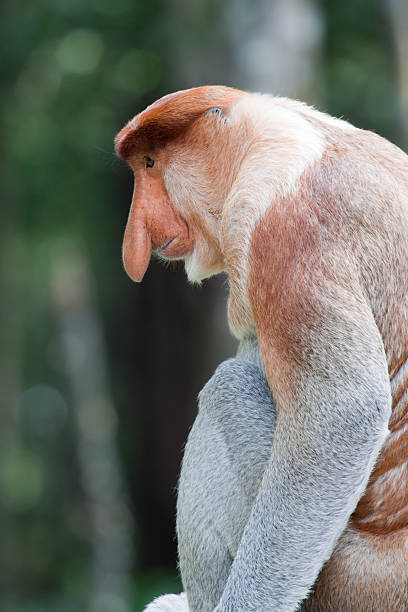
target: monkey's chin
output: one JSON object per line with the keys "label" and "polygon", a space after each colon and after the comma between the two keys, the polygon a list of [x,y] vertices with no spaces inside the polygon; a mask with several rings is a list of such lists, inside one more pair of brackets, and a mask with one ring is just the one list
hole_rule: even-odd
{"label": "monkey's chin", "polygon": [[184,257],[184,261],[185,271],[189,282],[193,284],[201,284],[202,281],[223,271],[222,267],[216,266],[207,266],[203,264],[199,261],[195,251],[192,252],[192,253]]}

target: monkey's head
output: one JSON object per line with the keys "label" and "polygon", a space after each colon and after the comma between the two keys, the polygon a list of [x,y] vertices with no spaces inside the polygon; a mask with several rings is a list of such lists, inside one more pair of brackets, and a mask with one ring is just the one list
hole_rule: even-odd
{"label": "monkey's head", "polygon": [[224,203],[233,183],[245,150],[243,135],[244,126],[233,126],[229,113],[234,104],[247,94],[238,90],[219,86],[208,86],[183,91],[163,97],[132,119],[118,134],[115,141],[117,154],[126,160],[134,174],[134,193],[123,243],[123,262],[128,275],[134,280],[140,282],[145,274],[153,251],[162,258],[170,260],[184,260],[189,280],[197,281],[222,271],[225,267],[221,234],[221,224]]}

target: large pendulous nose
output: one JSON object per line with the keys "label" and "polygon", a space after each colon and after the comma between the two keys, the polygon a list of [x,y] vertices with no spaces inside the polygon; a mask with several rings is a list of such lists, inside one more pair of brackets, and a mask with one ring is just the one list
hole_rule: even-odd
{"label": "large pendulous nose", "polygon": [[137,211],[133,210],[134,206],[132,205],[127,224],[124,236],[122,252],[123,263],[127,274],[134,282],[141,282],[148,267],[152,250],[152,245],[151,238],[146,223],[146,217],[144,209]]}
{"label": "large pendulous nose", "polygon": [[161,254],[174,259],[181,258],[193,248],[193,240],[186,223],[174,210],[169,201],[168,195],[161,177],[147,177],[140,173],[135,185],[132,203],[128,219],[123,242],[123,261],[126,272],[136,283],[141,281],[148,267],[152,251],[157,249]]}

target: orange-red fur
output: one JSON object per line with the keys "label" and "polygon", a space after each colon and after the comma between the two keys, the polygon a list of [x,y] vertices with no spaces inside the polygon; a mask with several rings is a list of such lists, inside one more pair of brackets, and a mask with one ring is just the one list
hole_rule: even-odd
{"label": "orange-red fur", "polygon": [[242,92],[231,88],[218,86],[205,86],[190,90],[186,90],[165,96],[153,104],[133,119],[120,131],[115,140],[116,151],[118,155],[126,159],[141,149],[149,151],[154,147],[161,147],[187,130],[191,123],[198,118],[208,109],[214,106],[223,108],[239,98]]}

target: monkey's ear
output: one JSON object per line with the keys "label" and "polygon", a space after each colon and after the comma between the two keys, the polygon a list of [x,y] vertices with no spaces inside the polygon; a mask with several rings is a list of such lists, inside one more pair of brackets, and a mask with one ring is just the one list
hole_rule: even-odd
{"label": "monkey's ear", "polygon": [[214,107],[207,109],[204,113],[203,112],[204,116],[209,115],[215,115],[224,120],[224,121],[228,121],[228,118],[225,114],[224,116],[223,110],[219,107]]}

